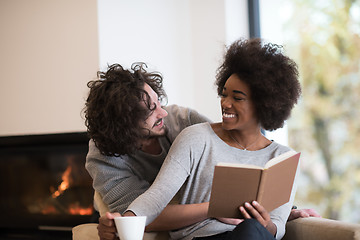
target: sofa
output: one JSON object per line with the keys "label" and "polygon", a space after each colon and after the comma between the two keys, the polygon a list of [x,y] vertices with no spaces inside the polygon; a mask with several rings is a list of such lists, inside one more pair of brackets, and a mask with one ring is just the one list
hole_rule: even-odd
{"label": "sofa", "polygon": [[[290,221],[286,225],[286,233],[283,240],[360,240],[360,224],[354,223],[348,223],[341,221],[322,218],[317,218],[311,217],[309,218],[301,218]],[[97,233],[97,224],[91,223],[86,224],[82,224],[72,228],[73,240],[99,240]],[[153,232],[144,234],[144,240],[168,240],[168,232]],[[108,208],[103,202],[100,195],[95,192],[94,197],[95,204],[99,211],[100,215],[104,215]]]}

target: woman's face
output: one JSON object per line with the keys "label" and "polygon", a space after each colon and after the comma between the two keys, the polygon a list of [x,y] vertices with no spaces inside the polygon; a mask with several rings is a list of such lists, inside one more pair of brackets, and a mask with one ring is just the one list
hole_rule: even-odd
{"label": "woman's face", "polygon": [[236,74],[232,74],[228,79],[225,84],[221,96],[222,120],[222,127],[226,130],[249,130],[260,127],[255,116],[255,111],[253,103],[251,97],[251,93],[250,89],[247,84],[240,79]]}

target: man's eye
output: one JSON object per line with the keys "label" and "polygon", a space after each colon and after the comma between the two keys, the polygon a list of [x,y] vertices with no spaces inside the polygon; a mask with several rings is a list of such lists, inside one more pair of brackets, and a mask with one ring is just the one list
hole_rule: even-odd
{"label": "man's eye", "polygon": [[155,110],[157,108],[157,104],[155,103],[153,103],[151,107],[151,110]]}

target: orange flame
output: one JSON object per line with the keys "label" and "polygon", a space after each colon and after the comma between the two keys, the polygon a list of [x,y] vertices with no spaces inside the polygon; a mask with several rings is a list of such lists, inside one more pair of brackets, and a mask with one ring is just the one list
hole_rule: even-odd
{"label": "orange flame", "polygon": [[50,214],[56,214],[57,212],[56,208],[53,206],[49,206],[46,208],[41,210],[42,215],[43,214],[47,214],[45,215]]}
{"label": "orange flame", "polygon": [[62,194],[65,190],[69,188],[70,184],[69,184],[71,169],[72,171],[71,166],[68,166],[63,175],[62,176],[62,181],[58,188],[58,190],[53,193],[52,196],[54,198],[56,198]]}
{"label": "orange flame", "polygon": [[93,213],[93,209],[90,205],[88,208],[83,208],[79,206],[76,204],[72,204],[69,208],[69,213],[73,215],[90,215]]}
{"label": "orange flame", "polygon": [[[58,187],[56,191],[53,191],[56,189],[52,189],[51,192],[53,192],[52,195],[53,199],[58,197],[65,191],[70,187],[72,166],[68,166],[62,176],[62,181]],[[92,206],[86,207],[88,208],[81,207],[79,203],[77,202],[70,205],[67,210],[71,215],[91,215],[93,212],[93,208]],[[42,210],[43,215],[44,214],[56,214],[57,212],[56,208],[52,206],[48,206],[47,208]]]}

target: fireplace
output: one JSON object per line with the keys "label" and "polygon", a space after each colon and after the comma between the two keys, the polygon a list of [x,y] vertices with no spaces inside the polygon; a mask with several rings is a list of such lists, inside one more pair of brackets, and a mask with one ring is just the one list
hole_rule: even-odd
{"label": "fireplace", "polygon": [[93,194],[92,181],[85,168],[85,160],[88,149],[88,138],[85,132],[53,134],[39,135],[13,136],[0,137],[0,210],[1,214],[0,225],[1,239],[16,238],[17,234],[21,238],[35,236],[31,239],[45,239],[53,233],[57,236],[68,236],[64,239],[71,239],[71,228],[79,224],[93,222],[97,220],[96,214],[93,208]]}

